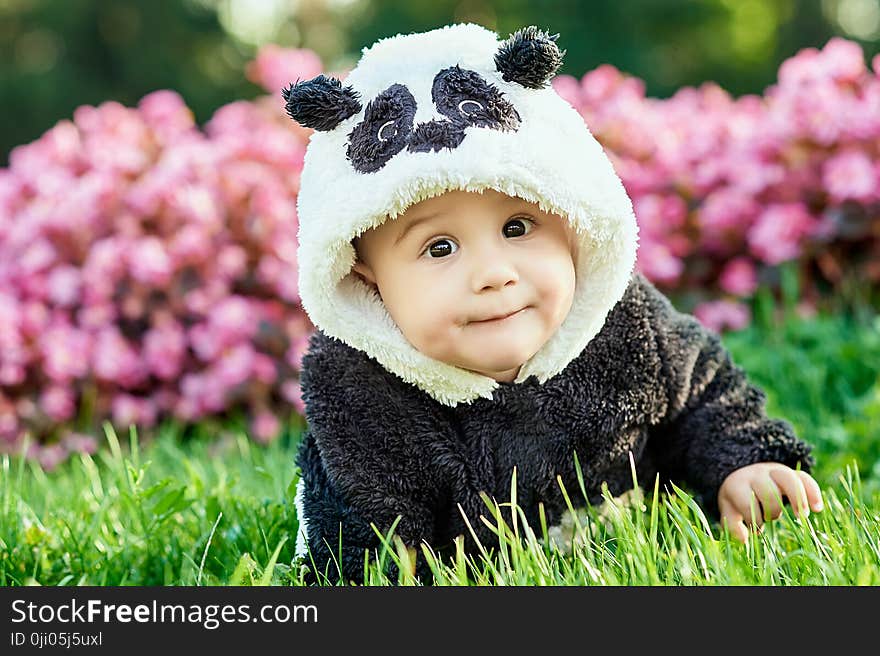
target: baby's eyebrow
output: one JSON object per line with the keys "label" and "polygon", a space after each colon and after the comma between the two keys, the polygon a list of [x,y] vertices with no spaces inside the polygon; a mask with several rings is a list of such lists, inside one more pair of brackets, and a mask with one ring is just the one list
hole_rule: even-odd
{"label": "baby's eyebrow", "polygon": [[410,222],[402,231],[395,240],[394,244],[395,246],[402,241],[405,236],[414,228],[420,224],[432,219],[437,216],[437,212],[432,214],[426,215],[418,218]]}
{"label": "baby's eyebrow", "polygon": [[[442,213],[438,211],[412,220],[398,235],[393,244],[394,247],[401,242],[409,232],[419,225],[436,217]],[[526,209],[531,211],[531,203],[521,198],[509,196],[503,201],[506,206],[515,206],[519,209]]]}

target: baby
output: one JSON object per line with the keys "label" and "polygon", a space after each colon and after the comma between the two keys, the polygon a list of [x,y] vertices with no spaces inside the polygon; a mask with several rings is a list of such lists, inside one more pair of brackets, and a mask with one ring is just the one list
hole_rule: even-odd
{"label": "baby", "polygon": [[[823,509],[820,489],[808,472],[814,458],[786,421],[766,417],[763,395],[733,363],[717,335],[679,311],[634,268],[638,230],[631,203],[610,162],[577,113],[547,85],[563,58],[554,37],[530,26],[500,42],[494,33],[472,23],[386,39],[366,50],[345,83],[322,76],[289,86],[283,93],[290,117],[315,130],[307,149],[298,202],[300,286],[302,304],[317,328],[303,362],[302,386],[308,424],[297,459],[301,472],[296,499],[300,529],[297,551],[313,569],[331,577],[362,582],[365,552],[373,552],[391,526],[408,547],[426,543],[441,551],[460,534],[473,552],[472,528],[484,546],[496,538],[478,518],[488,512],[480,493],[508,502],[515,467],[518,502],[532,527],[539,527],[541,506],[550,526],[560,522],[567,507],[559,479],[575,505],[601,502],[603,482],[615,496],[632,487],[632,461],[639,481],[675,481],[691,487],[706,510],[742,542],[767,519],[780,517],[786,499],[800,516]],[[423,557],[417,556],[416,573],[426,583],[431,576]],[[575,456],[588,493],[580,500]]]}

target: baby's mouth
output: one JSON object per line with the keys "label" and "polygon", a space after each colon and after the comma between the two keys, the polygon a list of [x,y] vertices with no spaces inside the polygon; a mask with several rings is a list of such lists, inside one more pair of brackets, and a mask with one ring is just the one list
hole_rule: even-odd
{"label": "baby's mouth", "polygon": [[527,306],[520,309],[504,315],[497,316],[482,320],[475,321],[469,322],[476,325],[485,324],[500,323],[517,315],[524,311],[529,306]]}

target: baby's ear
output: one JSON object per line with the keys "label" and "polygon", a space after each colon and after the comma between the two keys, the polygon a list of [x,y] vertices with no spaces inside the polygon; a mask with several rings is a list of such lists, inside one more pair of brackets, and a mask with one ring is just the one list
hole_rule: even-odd
{"label": "baby's ear", "polygon": [[352,269],[354,273],[369,285],[376,287],[376,278],[371,268],[362,261],[358,260],[353,265]]}
{"label": "baby's ear", "polygon": [[559,34],[552,35],[532,25],[521,29],[510,35],[508,39],[500,44],[494,58],[498,70],[505,81],[514,82],[528,88],[538,89],[544,87],[561,66],[565,51],[559,49],[556,43]]}
{"label": "baby's ear", "polygon": [[286,111],[290,117],[305,127],[312,128],[319,131],[328,131],[333,129],[341,122],[359,112],[361,108],[357,93],[350,86],[342,87],[340,79],[319,75],[311,80],[293,83],[281,91],[286,104]]}

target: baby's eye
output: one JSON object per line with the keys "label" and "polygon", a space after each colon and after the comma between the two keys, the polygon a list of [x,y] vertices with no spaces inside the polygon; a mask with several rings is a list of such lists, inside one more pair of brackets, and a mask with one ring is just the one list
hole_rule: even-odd
{"label": "baby's eye", "polygon": [[504,227],[503,230],[504,235],[508,237],[515,237],[522,236],[528,233],[534,225],[535,222],[531,219],[524,217],[518,217],[507,222]]}
{"label": "baby's eye", "polygon": [[[437,260],[455,251],[450,248],[456,243],[450,239],[438,239],[425,249],[425,252],[428,253],[428,257],[433,260]],[[437,257],[432,256],[437,254]]]}
{"label": "baby's eye", "polygon": [[[519,216],[504,224],[502,231],[508,237],[521,237],[531,232],[525,226],[535,226],[535,220],[524,216]],[[450,254],[455,252],[458,247],[452,239],[443,238],[431,243],[424,251],[433,260],[437,260]],[[514,234],[510,234],[507,230],[507,226],[514,226]],[[455,245],[455,249],[451,248]]]}

